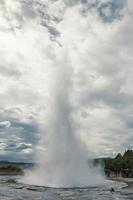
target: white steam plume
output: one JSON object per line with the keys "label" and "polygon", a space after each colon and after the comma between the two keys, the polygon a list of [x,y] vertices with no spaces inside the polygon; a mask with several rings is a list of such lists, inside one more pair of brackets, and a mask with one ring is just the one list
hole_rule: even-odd
{"label": "white steam plume", "polygon": [[103,183],[104,179],[101,172],[96,168],[90,168],[88,160],[88,154],[84,144],[82,142],[80,136],[78,132],[78,125],[74,117],[73,112],[75,108],[76,103],[73,98],[74,94],[74,73],[71,61],[67,52],[63,47],[56,47],[55,50],[55,59],[53,62],[54,65],[50,75],[51,79],[50,84],[50,95],[47,104],[47,112],[45,116],[44,125],[45,129],[41,130],[41,135],[40,146],[45,147],[45,151],[37,152],[36,159],[39,164],[38,168],[33,172],[27,173],[23,181],[30,184],[37,184],[46,186],[57,187],[81,187],[92,186],[97,185]]}

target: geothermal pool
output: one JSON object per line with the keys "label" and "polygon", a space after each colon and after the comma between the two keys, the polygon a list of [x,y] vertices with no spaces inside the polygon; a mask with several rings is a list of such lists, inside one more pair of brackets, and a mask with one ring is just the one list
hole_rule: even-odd
{"label": "geothermal pool", "polygon": [[[68,189],[58,188],[45,188],[47,187],[28,185],[19,183],[18,180],[21,177],[1,176],[0,179],[0,199],[3,200],[27,200],[25,199],[32,200],[75,200],[125,200],[132,200],[133,198],[133,190],[130,188],[123,188],[127,185],[125,183],[108,181],[107,182],[106,186],[93,187],[83,188],[72,188]],[[115,188],[115,192],[110,192],[111,187]]]}

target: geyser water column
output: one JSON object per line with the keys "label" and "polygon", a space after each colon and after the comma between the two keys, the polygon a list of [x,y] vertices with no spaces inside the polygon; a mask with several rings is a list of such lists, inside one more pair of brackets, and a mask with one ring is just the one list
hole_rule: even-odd
{"label": "geyser water column", "polygon": [[[81,187],[95,185],[99,184],[103,181],[103,177],[98,169],[89,167],[88,160],[88,153],[85,146],[82,141],[79,133],[84,132],[85,126],[80,127],[80,119],[76,115],[78,112],[78,108],[81,112],[83,105],[77,105],[80,100],[79,96],[76,100],[76,92],[77,88],[83,90],[78,86],[81,85],[86,85],[88,91],[88,85],[91,86],[88,76],[92,76],[95,75],[95,62],[92,66],[91,51],[94,44],[93,52],[95,51],[95,47],[99,46],[99,42],[95,43],[95,34],[91,34],[88,24],[90,23],[93,17],[88,11],[88,16],[81,15],[81,8],[85,6],[74,0],[72,5],[69,1],[58,0],[55,4],[53,0],[44,1],[46,0],[20,1],[14,0],[14,4],[12,4],[12,0],[6,0],[6,3],[1,3],[2,8],[6,8],[8,17],[5,26],[8,34],[8,29],[10,28],[9,36],[6,38],[9,50],[14,56],[9,56],[9,63],[13,63],[23,69],[21,77],[22,81],[22,86],[20,81],[19,87],[28,88],[23,100],[20,99],[19,103],[26,106],[27,110],[30,110],[29,105],[29,99],[32,99],[28,92],[34,93],[33,98],[35,97],[35,99],[30,106],[34,108],[35,112],[35,120],[39,123],[43,121],[43,127],[40,128],[40,140],[38,146],[46,150],[44,151],[37,150],[35,160],[38,164],[37,168],[31,172],[27,172],[22,181],[31,184],[58,187]],[[83,75],[87,75],[87,79],[85,84],[84,83],[80,75],[80,71]],[[79,82],[75,82],[78,76]],[[4,12],[2,15],[5,20]],[[11,47],[8,45],[12,42]],[[82,92],[78,94],[81,96]],[[90,53],[89,59],[87,58]],[[92,75],[90,72],[92,69]],[[27,102],[27,96],[29,97]]]}
{"label": "geyser water column", "polygon": [[[81,141],[79,134],[78,136],[76,121],[74,120],[73,113],[75,109],[74,106],[73,96],[74,90],[73,91],[74,83],[73,79],[74,77],[74,72],[72,66],[71,60],[69,56],[68,51],[63,49],[64,48],[57,47],[57,50],[55,47],[55,59],[53,62],[53,67],[51,71],[50,86],[49,93],[50,91],[49,98],[47,104],[47,112],[45,116],[44,123],[44,129],[41,130],[41,139],[39,145],[44,147],[46,151],[37,152],[36,159],[38,163],[37,169],[33,172],[27,173],[25,177],[25,182],[31,184],[48,186],[55,187],[81,187],[92,186],[100,184],[103,182],[103,177],[98,169],[89,167],[88,158],[88,154],[84,145]],[[64,53],[60,52],[64,51]]]}
{"label": "geyser water column", "polygon": [[[77,89],[79,85],[75,83],[76,74],[79,68],[81,73],[85,69],[84,75],[89,72],[86,69],[91,66],[87,59],[91,43],[93,43],[93,37],[88,29],[88,20],[91,21],[90,17],[86,17],[81,14],[81,10],[79,6],[84,7],[79,1],[65,1],[61,0],[57,1],[49,0],[25,0],[27,1],[19,0],[6,0],[0,2],[0,16],[2,19],[0,27],[2,27],[0,33],[4,43],[2,44],[4,55],[2,62],[5,61],[5,66],[13,67],[16,71],[11,72],[3,68],[3,74],[13,76],[15,88],[13,92],[11,87],[11,94],[18,94],[16,99],[11,101],[13,107],[18,103],[20,107],[24,105],[28,111],[33,107],[35,114],[33,119],[39,123],[43,121],[43,128],[40,128],[40,141],[38,146],[45,148],[45,151],[37,151],[35,159],[39,166],[33,172],[27,173],[23,179],[24,183],[56,187],[82,187],[99,184],[103,179],[98,169],[90,168],[88,164],[88,153],[80,138],[79,130],[80,124],[75,116],[78,109],[82,109],[82,105],[77,107],[77,103],[80,98],[76,100],[76,92],[75,85]],[[39,112],[43,107],[44,118]],[[28,124],[30,121],[30,117],[26,117],[29,119]],[[16,93],[16,84],[18,87]],[[86,42],[83,38],[87,38]],[[33,101],[29,100],[33,97]],[[37,94],[40,96],[36,98]]]}

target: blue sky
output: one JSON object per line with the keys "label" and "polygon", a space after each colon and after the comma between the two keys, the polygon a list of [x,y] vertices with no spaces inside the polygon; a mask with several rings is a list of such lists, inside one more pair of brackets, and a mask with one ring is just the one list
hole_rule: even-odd
{"label": "blue sky", "polygon": [[0,158],[1,160],[28,161],[30,161],[29,162],[33,160],[35,146],[37,145],[38,137],[38,131],[37,124],[35,123],[26,123],[15,121],[4,121],[0,123],[0,136],[1,140],[0,145],[0,152],[1,150]]}
{"label": "blue sky", "polygon": [[47,123],[52,117],[52,112],[51,108],[53,95],[53,88],[56,73],[60,73],[58,66],[67,67],[69,64],[72,87],[69,88],[69,95],[71,107],[70,116],[72,120],[74,132],[80,135],[81,141],[85,144],[88,151],[88,155],[99,156],[114,156],[118,151],[122,152],[128,148],[132,148],[133,130],[133,93],[132,89],[133,81],[132,75],[133,71],[133,61],[132,57],[133,45],[132,37],[133,33],[132,23],[133,19],[133,4],[132,0],[49,0],[36,0],[30,1],[6,0],[0,2],[0,87],[0,160],[11,160],[32,161],[37,151],[45,151],[45,141],[42,147],[40,141],[49,135],[45,130]]}

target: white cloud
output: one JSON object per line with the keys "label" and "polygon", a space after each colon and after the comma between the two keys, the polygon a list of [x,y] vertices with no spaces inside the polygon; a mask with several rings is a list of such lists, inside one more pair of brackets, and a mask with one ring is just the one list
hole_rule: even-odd
{"label": "white cloud", "polygon": [[[77,125],[77,131],[81,134],[82,140],[86,143],[88,150],[101,155],[106,151],[111,155],[111,149],[115,149],[115,151],[121,151],[131,143],[132,137],[132,130],[133,108],[132,103],[133,97],[132,86],[133,82],[132,75],[133,71],[132,66],[133,62],[132,55],[133,45],[132,38],[133,32],[132,23],[133,17],[131,16],[133,4],[131,0],[126,1],[125,7],[122,7],[121,2],[117,0],[117,5],[120,9],[121,18],[111,13],[110,7],[106,7],[104,13],[106,17],[113,16],[112,20],[107,20],[105,24],[99,14],[96,5],[93,10],[87,7],[85,15],[81,12],[86,5],[78,3],[80,1],[40,1],[34,0],[32,6],[30,1],[5,0],[0,3],[0,69],[0,119],[4,124],[0,125],[10,127],[10,121],[23,122],[29,124],[35,122],[46,125],[48,116],[47,111],[54,95],[52,92],[53,87],[58,86],[58,88],[64,87],[67,82],[61,85],[61,80],[64,80],[69,74],[71,79],[68,93],[70,93],[71,109],[71,114],[73,119]],[[49,25],[61,34],[54,37],[54,34],[50,32]],[[108,2],[102,1],[98,5]],[[97,2],[93,1],[94,5]],[[96,151],[93,147],[96,146]],[[50,37],[51,33],[53,37]]]}
{"label": "white cloud", "polygon": [[9,128],[11,125],[12,124],[8,121],[4,121],[0,122],[0,127],[2,127]]}
{"label": "white cloud", "polygon": [[0,152],[5,150],[6,144],[1,142],[0,145]]}
{"label": "white cloud", "polygon": [[23,149],[22,153],[23,152],[25,154],[32,154],[33,152],[34,151],[30,148],[26,148],[28,149]]}

